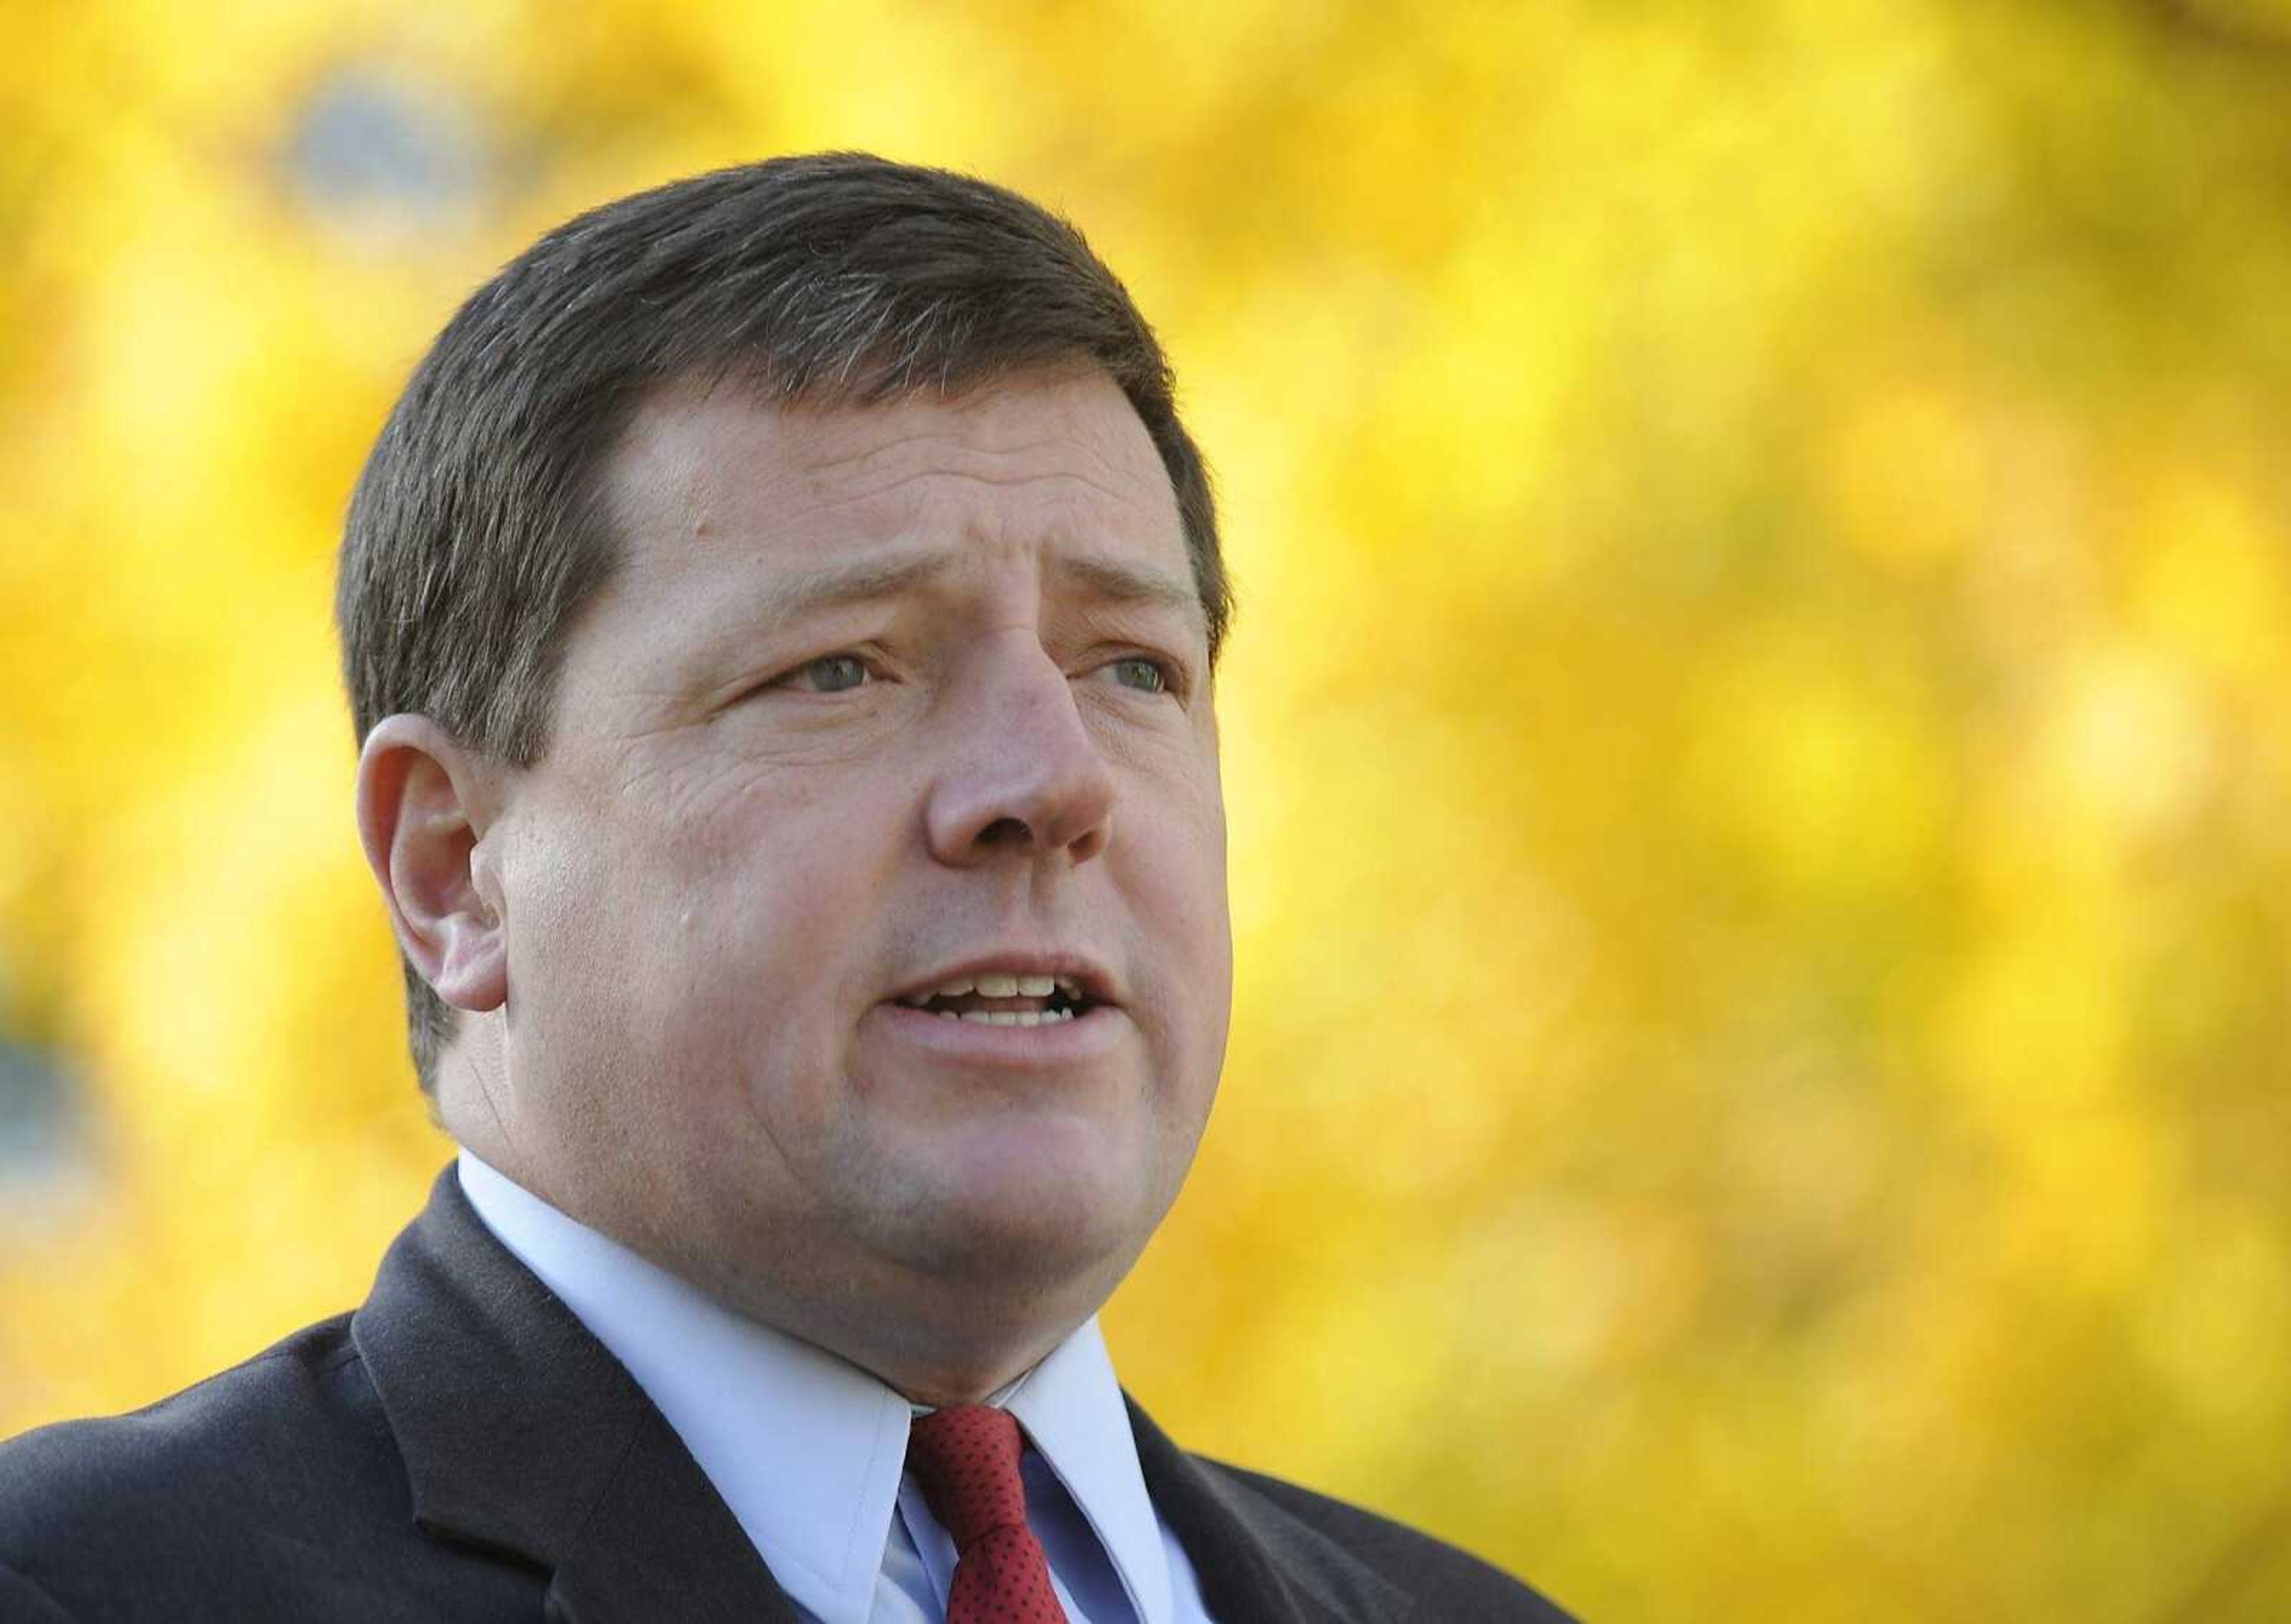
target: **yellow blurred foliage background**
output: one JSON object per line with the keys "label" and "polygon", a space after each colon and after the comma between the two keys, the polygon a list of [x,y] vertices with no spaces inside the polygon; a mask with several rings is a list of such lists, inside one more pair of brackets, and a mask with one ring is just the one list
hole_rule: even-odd
{"label": "yellow blurred foliage background", "polygon": [[354,843],[350,738],[327,623],[333,547],[355,470],[409,367],[462,295],[548,224],[613,194],[770,151],[848,146],[980,171],[1071,213],[1162,326],[1221,486],[1243,609],[1222,679],[1242,988],[1225,1090],[1190,1191],[1108,1318],[1129,1384],[1186,1442],[1361,1499],[1483,1551],[1595,1619],[2259,1620],[2291,1617],[2291,6],[2276,0],[1556,0],[1539,4],[913,3],[13,4],[0,78],[0,1431],[144,1403],[357,1299],[446,1156],[405,1061],[394,954]]}

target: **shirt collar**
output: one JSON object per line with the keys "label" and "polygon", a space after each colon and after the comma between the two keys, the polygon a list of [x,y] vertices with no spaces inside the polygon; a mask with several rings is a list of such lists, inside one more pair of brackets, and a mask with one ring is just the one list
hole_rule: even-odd
{"label": "shirt collar", "polygon": [[[744,1317],[668,1271],[543,1202],[465,1149],[458,1176],[474,1210],[507,1248],[551,1289],[625,1367],[673,1428],[792,1598],[826,1624],[863,1624],[870,1616],[899,1490],[912,1406],[871,1374],[812,1345]],[[1157,1519],[1145,1487],[1126,1410],[1094,1317],[997,1398],[1020,1423],[1102,1543],[1146,1624],[1169,1624],[1170,1579]]]}
{"label": "shirt collar", "polygon": [[1143,1624],[1170,1624],[1174,1612],[1170,1571],[1159,1521],[1143,1481],[1129,1418],[1094,1315],[1027,1373],[1003,1402],[1088,1521],[1111,1560]]}

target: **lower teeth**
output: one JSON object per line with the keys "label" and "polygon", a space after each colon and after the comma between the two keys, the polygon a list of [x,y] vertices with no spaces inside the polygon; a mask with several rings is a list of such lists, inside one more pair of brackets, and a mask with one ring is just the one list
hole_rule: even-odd
{"label": "lower teeth", "polygon": [[1029,1027],[1072,1021],[1076,1014],[1071,1009],[1039,1012],[994,1011],[939,1011],[939,1017],[1000,1026],[1021,1026]]}

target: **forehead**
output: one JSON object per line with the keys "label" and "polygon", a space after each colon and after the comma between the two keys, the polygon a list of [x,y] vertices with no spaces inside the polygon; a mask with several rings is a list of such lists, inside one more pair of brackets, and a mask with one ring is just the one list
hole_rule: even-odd
{"label": "forehead", "polygon": [[928,393],[872,406],[768,406],[737,384],[672,387],[644,402],[607,467],[607,494],[637,573],[738,563],[763,570],[875,550],[955,547],[983,557],[1055,550],[1114,554],[1184,567],[1184,536],[1174,491],[1149,435],[1120,389],[1101,372],[1074,371],[1021,375],[948,398]]}

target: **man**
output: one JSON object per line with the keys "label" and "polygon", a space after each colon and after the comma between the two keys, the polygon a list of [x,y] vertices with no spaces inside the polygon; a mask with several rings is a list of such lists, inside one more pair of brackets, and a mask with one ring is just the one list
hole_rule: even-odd
{"label": "man", "polygon": [[1183,1455],[1118,1390],[1093,1318],[1174,1200],[1210,1105],[1226,1033],[1230,965],[1212,672],[1230,608],[1208,484],[1150,329],[1074,231],[1031,204],[979,181],[848,155],[727,170],[613,204],[552,232],[472,297],[419,367],[374,449],[348,518],[338,607],[357,727],[359,830],[405,955],[415,1068],[463,1154],[385,1260],[367,1303],[137,1416],[47,1428],[0,1451],[0,1614],[11,1619],[796,1620],[1514,1620],[1563,1616],[1524,1588],[1457,1550],[1297,1488]]}

